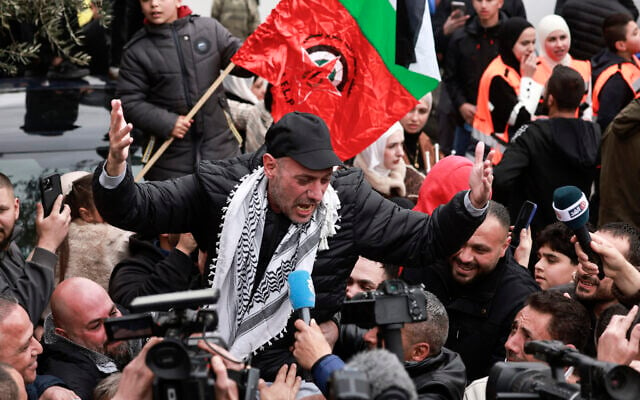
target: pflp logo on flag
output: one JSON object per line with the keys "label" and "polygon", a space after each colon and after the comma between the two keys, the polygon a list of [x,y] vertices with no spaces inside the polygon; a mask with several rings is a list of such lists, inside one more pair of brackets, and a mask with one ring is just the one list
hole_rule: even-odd
{"label": "pflp logo on flag", "polygon": [[353,157],[372,143],[416,105],[419,99],[437,86],[439,78],[428,9],[424,0],[280,0],[266,20],[247,39],[232,59],[234,63],[268,80],[273,86],[271,92],[273,96],[272,115],[275,122],[291,111],[312,113],[323,119],[329,128],[334,152],[343,160]]}
{"label": "pflp logo on flag", "polygon": [[300,103],[304,103],[313,92],[320,91],[337,96],[349,95],[353,86],[353,78],[356,74],[356,62],[353,52],[343,38],[338,34],[330,34],[319,33],[310,35],[303,40],[301,50],[303,70],[300,76],[289,79],[286,70],[283,76],[283,82],[278,86],[284,100],[292,106]]}

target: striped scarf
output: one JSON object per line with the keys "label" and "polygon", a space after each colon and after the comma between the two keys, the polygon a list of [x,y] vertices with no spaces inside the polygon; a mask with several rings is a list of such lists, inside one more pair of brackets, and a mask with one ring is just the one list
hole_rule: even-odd
{"label": "striped scarf", "polygon": [[310,220],[303,224],[292,224],[277,248],[266,269],[264,276],[252,295],[268,205],[267,194],[267,180],[261,167],[252,173],[245,176],[235,190],[230,193],[227,207],[223,208],[224,216],[217,251],[218,257],[214,259],[209,277],[211,285],[221,291],[217,307],[219,319],[218,333],[226,342],[232,354],[239,358],[243,358],[284,335],[287,322],[292,312],[292,307],[288,299],[287,279],[290,272],[296,270],[312,271],[317,251],[327,249],[327,238],[336,233],[340,202],[334,189],[329,186]]}

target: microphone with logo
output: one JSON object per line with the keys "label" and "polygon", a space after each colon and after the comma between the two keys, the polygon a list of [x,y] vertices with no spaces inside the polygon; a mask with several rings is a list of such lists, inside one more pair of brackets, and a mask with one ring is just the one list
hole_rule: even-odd
{"label": "microphone with logo", "polygon": [[312,280],[308,271],[301,270],[291,271],[288,277],[289,291],[289,296],[293,309],[298,313],[298,317],[303,320],[308,326],[311,320],[310,311],[315,305],[315,294]]}
{"label": "microphone with logo", "polygon": [[598,265],[598,278],[602,280],[605,276],[600,257],[590,247],[591,237],[586,225],[589,219],[589,203],[584,193],[578,188],[574,186],[562,186],[555,190],[553,196],[553,208],[558,220],[562,222],[574,232],[581,247],[591,261]]}

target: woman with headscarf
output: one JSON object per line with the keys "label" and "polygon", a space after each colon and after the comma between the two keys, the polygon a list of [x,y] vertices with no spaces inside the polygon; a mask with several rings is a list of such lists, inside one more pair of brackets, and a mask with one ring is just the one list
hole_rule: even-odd
{"label": "woman with headscarf", "polygon": [[[580,106],[580,115],[585,119],[590,120],[592,116],[591,99],[591,65],[589,61],[576,60],[569,55],[569,51],[571,44],[571,37],[569,28],[563,17],[556,15],[547,15],[540,21],[536,30],[540,42],[541,54],[538,58],[536,71],[533,77],[535,81],[544,86],[548,80],[555,66],[560,64],[571,68],[579,72],[585,82],[585,95]],[[548,111],[541,101],[536,114],[539,115],[546,115]]]}
{"label": "woman with headscarf", "polygon": [[403,159],[404,153],[403,147],[404,141],[404,131],[402,125],[397,121],[379,138],[372,144],[355,157],[354,166],[361,168],[363,170],[366,180],[370,183],[373,188],[387,198],[402,197],[406,197],[406,189],[404,181],[406,174],[406,166]]}
{"label": "woman with headscarf", "polygon": [[536,71],[537,59],[535,52],[535,30],[529,22],[522,18],[514,17],[503,23],[499,35],[499,54],[489,65],[481,77],[478,94],[477,109],[473,124],[473,136],[495,149],[494,164],[498,163],[505,148],[519,127],[526,122],[530,121],[535,112],[543,87],[532,79]]}

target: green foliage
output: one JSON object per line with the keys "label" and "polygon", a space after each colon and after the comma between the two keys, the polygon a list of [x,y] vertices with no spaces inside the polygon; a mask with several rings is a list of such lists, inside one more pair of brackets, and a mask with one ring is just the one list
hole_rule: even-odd
{"label": "green foliage", "polygon": [[[77,12],[85,7],[85,0],[0,0],[0,70],[12,75],[16,74],[20,66],[26,65],[37,58],[41,46],[48,46],[52,49],[54,54],[60,55],[78,65],[87,65],[91,58],[85,53],[79,52],[77,46],[81,44],[82,38],[77,21]],[[92,0],[98,9],[99,19],[103,25],[107,26],[110,21],[109,2],[102,0]],[[20,27],[25,24],[31,28],[27,35]]]}

